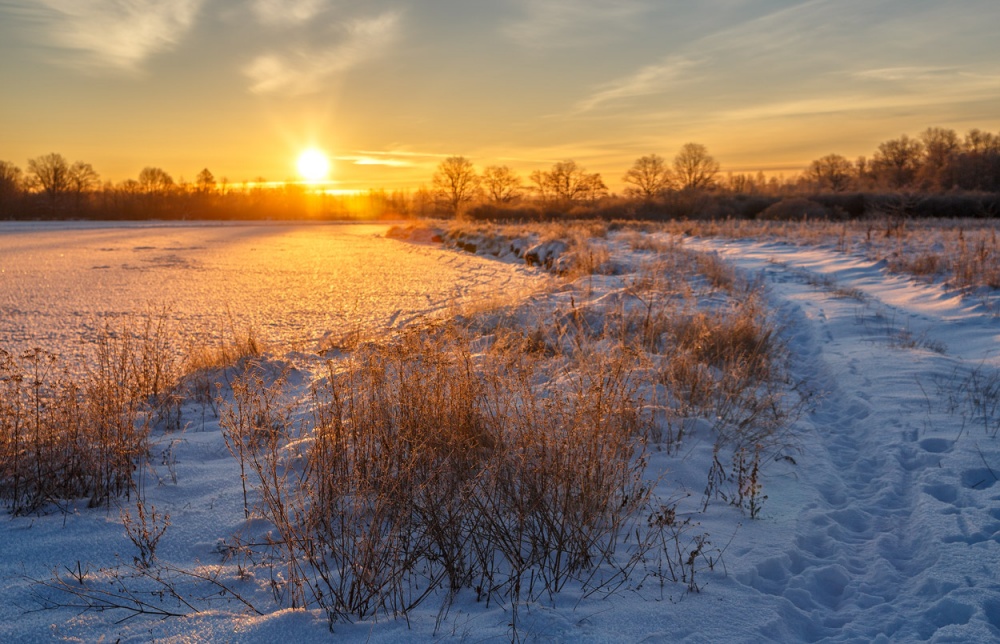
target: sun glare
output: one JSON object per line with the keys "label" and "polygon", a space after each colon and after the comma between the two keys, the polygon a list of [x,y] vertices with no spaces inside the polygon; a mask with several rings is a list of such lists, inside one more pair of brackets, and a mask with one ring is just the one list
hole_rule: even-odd
{"label": "sun glare", "polygon": [[310,148],[302,152],[297,159],[297,169],[301,177],[308,182],[313,183],[320,182],[326,179],[330,169],[330,164],[326,155],[320,150],[314,148]]}

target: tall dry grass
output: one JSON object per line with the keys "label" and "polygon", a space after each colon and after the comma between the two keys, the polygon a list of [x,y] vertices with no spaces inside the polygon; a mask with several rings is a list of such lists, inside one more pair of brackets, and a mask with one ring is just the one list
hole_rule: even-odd
{"label": "tall dry grass", "polygon": [[[617,554],[621,535],[636,526],[649,506],[650,488],[644,477],[644,420],[631,376],[636,358],[627,352],[592,358],[565,380],[554,381],[542,358],[511,349],[513,342],[498,343],[485,354],[473,354],[469,337],[454,328],[443,332],[409,334],[392,344],[362,347],[313,388],[314,416],[308,426],[275,422],[273,394],[280,381],[267,384],[251,374],[252,387],[234,386],[234,403],[222,415],[224,431],[245,446],[235,454],[246,461],[258,502],[255,509],[275,527],[270,554],[284,581],[279,595],[292,605],[320,605],[333,623],[346,619],[405,614],[434,592],[472,589],[483,601],[500,601],[509,606],[559,592],[570,579],[602,587],[639,560]],[[292,460],[273,442],[241,439],[261,435],[280,438],[281,445],[305,445]]]}
{"label": "tall dry grass", "polygon": [[57,355],[37,349],[18,355],[0,351],[0,496],[15,514],[37,511],[47,504],[61,504],[85,497],[91,505],[105,505],[133,490],[133,472],[147,456],[150,424],[171,400],[178,376],[164,325],[155,319],[127,319],[117,326],[103,325],[96,335],[93,360],[82,373],[72,373],[61,366]]}
{"label": "tall dry grass", "polygon": [[191,351],[187,360],[182,356],[178,337],[170,328],[166,311],[125,318],[119,322],[101,324],[93,336],[90,360],[71,369],[55,354],[39,348],[16,355],[0,348],[0,497],[14,514],[32,513],[51,505],[66,508],[68,503],[85,498],[91,506],[111,504],[114,500],[137,493],[148,458],[150,430],[157,426],[169,431],[180,429],[181,402],[190,397],[212,400],[221,369],[248,355],[259,355],[260,344],[252,330],[214,351]]}

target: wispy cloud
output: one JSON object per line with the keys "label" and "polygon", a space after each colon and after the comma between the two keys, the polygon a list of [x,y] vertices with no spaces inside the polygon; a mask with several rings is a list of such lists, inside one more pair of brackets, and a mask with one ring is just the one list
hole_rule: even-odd
{"label": "wispy cloud", "polygon": [[303,95],[321,90],[323,83],[333,76],[347,71],[366,61],[379,56],[396,38],[400,30],[400,15],[396,12],[386,12],[374,18],[355,20],[338,26],[343,33],[343,38],[338,44],[328,47],[302,47],[281,53],[271,53],[260,55],[243,68],[243,72],[250,81],[250,91],[259,94],[272,94]]}
{"label": "wispy cloud", "polygon": [[631,73],[598,86],[593,92],[575,104],[574,112],[579,114],[607,104],[641,96],[663,93],[681,82],[695,79],[693,73],[697,68],[699,80],[717,79],[734,62],[740,62],[750,58],[788,58],[788,51],[794,51],[797,44],[807,37],[810,21],[815,18],[814,10],[820,8],[822,0],[810,0],[799,5],[770,12],[740,23],[702,35],[656,63],[643,65]]}
{"label": "wispy cloud", "polygon": [[347,161],[360,166],[414,167],[423,166],[436,163],[441,159],[451,156],[450,154],[423,152],[417,152],[395,149],[397,150],[358,150],[349,155],[338,156],[336,160]]}
{"label": "wispy cloud", "polygon": [[329,4],[327,0],[254,0],[252,10],[260,23],[266,25],[293,25],[302,24],[315,18],[327,8]]}
{"label": "wispy cloud", "polygon": [[75,66],[106,68],[135,72],[150,55],[173,48],[191,27],[204,0],[176,0],[169,2],[157,0],[37,0],[46,10],[41,18],[44,30],[51,36],[53,45],[84,54],[64,61]]}
{"label": "wispy cloud", "polygon": [[956,76],[957,72],[956,68],[940,67],[927,67],[910,66],[906,67],[890,67],[864,70],[853,73],[856,79],[896,82],[919,82],[947,80]]}
{"label": "wispy cloud", "polygon": [[641,68],[636,72],[624,78],[605,84],[594,93],[577,103],[576,112],[586,112],[606,103],[663,91],[673,84],[684,79],[689,71],[698,66],[697,61],[681,56],[671,56],[657,64],[649,65]]}
{"label": "wispy cloud", "polygon": [[605,0],[523,0],[523,17],[507,23],[501,27],[502,33],[523,46],[545,48],[577,45],[591,42],[596,32],[610,33],[610,26],[621,28],[644,12],[644,4],[631,0],[622,0],[618,2],[609,2]]}
{"label": "wispy cloud", "polygon": [[797,118],[825,114],[840,114],[923,108],[948,105],[964,106],[972,101],[995,99],[1000,93],[1000,77],[950,70],[932,70],[928,68],[921,72],[916,72],[916,67],[905,73],[898,71],[882,70],[869,70],[878,73],[864,77],[882,80],[933,81],[933,91],[901,92],[897,91],[873,92],[860,88],[848,93],[834,93],[802,99],[760,103],[714,112],[719,120],[730,121]]}
{"label": "wispy cloud", "polygon": [[407,167],[411,167],[417,164],[409,160],[393,158],[382,156],[378,157],[374,156],[354,155],[344,155],[335,157],[337,161],[348,161],[354,165],[365,166]]}

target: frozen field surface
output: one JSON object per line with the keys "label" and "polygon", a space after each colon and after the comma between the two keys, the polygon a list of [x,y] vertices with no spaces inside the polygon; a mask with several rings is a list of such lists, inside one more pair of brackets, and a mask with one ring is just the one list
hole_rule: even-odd
{"label": "frozen field surface", "polygon": [[227,224],[121,224],[0,222],[0,340],[7,349],[21,350],[38,346],[72,356],[80,349],[80,342],[102,321],[130,314],[164,311],[185,339],[195,344],[209,344],[231,330],[242,332],[251,325],[269,342],[313,351],[322,339],[364,330],[369,333],[446,311],[478,299],[519,291],[538,281],[537,275],[524,269],[470,255],[445,252],[435,247],[406,244],[381,237],[387,225]]}

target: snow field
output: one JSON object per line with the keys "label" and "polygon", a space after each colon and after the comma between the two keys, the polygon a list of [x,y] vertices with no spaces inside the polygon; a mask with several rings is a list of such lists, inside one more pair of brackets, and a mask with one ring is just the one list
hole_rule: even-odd
{"label": "snow field", "polygon": [[[761,475],[764,500],[757,520],[716,497],[702,513],[706,475],[713,458],[713,418],[695,414],[681,420],[687,434],[675,445],[651,444],[646,472],[656,494],[686,520],[684,553],[699,535],[708,539],[697,574],[698,593],[689,593],[685,583],[661,583],[654,573],[636,577],[611,596],[583,598],[584,587],[572,585],[558,595],[528,602],[518,610],[517,634],[523,638],[562,641],[987,641],[1000,638],[1000,590],[995,579],[1000,551],[999,472],[995,408],[975,397],[989,396],[997,363],[998,321],[980,306],[943,289],[888,274],[883,266],[827,248],[794,247],[787,244],[688,239],[682,246],[713,255],[744,278],[765,285],[769,316],[778,322],[788,353],[789,405],[803,400],[802,413],[768,445]],[[265,535],[269,525],[243,516],[238,468],[210,408],[189,401],[183,408],[186,431],[157,434],[147,485],[147,499],[173,517],[157,554],[179,568],[217,570],[231,587],[269,609],[255,616],[230,597],[204,600],[199,614],[160,621],[138,618],[118,624],[113,612],[34,611],[36,587],[23,576],[43,579],[80,561],[94,570],[132,559],[134,549],[123,533],[118,512],[77,508],[71,514],[13,518],[0,528],[5,545],[1,638],[24,640],[119,637],[125,640],[218,641],[323,641],[330,638],[322,611],[287,610],[269,599],[268,567],[248,567],[243,577],[220,555],[220,542],[238,533]],[[697,280],[692,287],[663,283],[662,273],[678,262],[613,237],[603,242],[621,274],[583,276],[514,310],[485,308],[464,322],[490,343],[490,327],[501,321],[573,344],[572,328],[605,329],[643,307],[638,294],[657,291],[664,300],[693,301],[710,311],[724,309],[733,296]],[[336,624],[336,637],[386,642],[422,638],[505,640],[512,636],[510,605],[478,603],[465,591],[449,602],[428,602],[402,620],[372,619]],[[393,243],[388,264],[407,262],[412,254],[455,269],[456,281],[469,262],[481,268],[455,290],[466,294],[523,270],[475,256],[369,239],[372,244]],[[394,328],[432,312],[461,312],[459,307],[421,304],[414,311],[394,303],[358,317]],[[300,393],[321,369],[308,351],[269,358],[290,371],[291,391]],[[16,308],[22,325],[46,328],[41,302]],[[323,333],[296,333],[297,342],[315,346]],[[671,246],[671,239],[651,234],[651,248]],[[40,245],[29,256],[53,265]],[[20,296],[0,295],[12,303],[33,289],[22,284]],[[664,403],[662,396],[643,396],[654,407]],[[451,286],[420,286],[446,295]],[[177,306],[176,315],[188,325],[187,309]],[[636,285],[661,277],[647,292]],[[230,276],[248,270],[238,261]]]}

